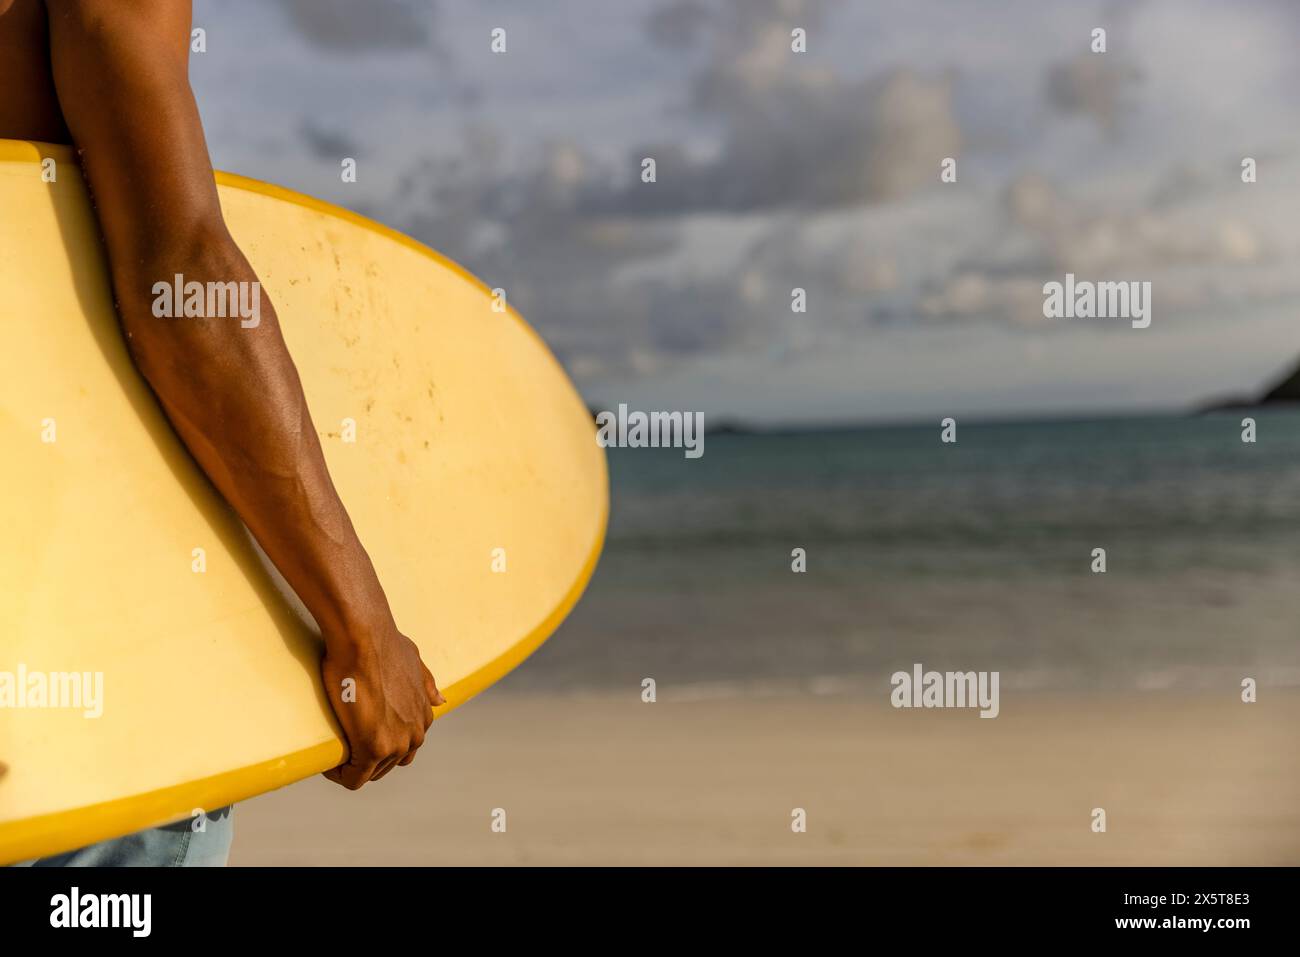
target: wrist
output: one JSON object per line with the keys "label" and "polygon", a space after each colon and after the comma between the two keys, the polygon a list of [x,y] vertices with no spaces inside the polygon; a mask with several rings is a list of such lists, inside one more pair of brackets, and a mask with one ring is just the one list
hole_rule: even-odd
{"label": "wrist", "polygon": [[316,618],[327,649],[336,652],[358,651],[374,647],[396,631],[396,625],[386,602],[381,593],[377,599],[369,599],[361,602],[331,601],[322,616]]}

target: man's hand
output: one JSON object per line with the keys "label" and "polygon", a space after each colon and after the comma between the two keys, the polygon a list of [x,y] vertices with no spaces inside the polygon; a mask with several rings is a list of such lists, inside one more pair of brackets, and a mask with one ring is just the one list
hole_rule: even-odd
{"label": "man's hand", "polygon": [[355,791],[368,781],[381,779],[394,766],[410,764],[425,740],[425,734],[433,719],[432,708],[445,703],[430,672],[421,661],[417,645],[393,628],[381,636],[361,642],[327,639],[327,649],[322,665],[322,677],[329,701],[345,733],[350,749],[348,762],[323,774],[328,779]]}

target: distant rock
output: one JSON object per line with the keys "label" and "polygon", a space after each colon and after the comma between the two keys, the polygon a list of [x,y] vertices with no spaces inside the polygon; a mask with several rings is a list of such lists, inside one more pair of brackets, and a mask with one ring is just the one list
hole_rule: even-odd
{"label": "distant rock", "polygon": [[1300,366],[1296,366],[1292,371],[1264,393],[1258,404],[1265,404],[1289,402],[1300,402]]}
{"label": "distant rock", "polygon": [[1208,401],[1197,406],[1194,411],[1199,414],[1300,403],[1300,366],[1297,366],[1281,379],[1258,395],[1234,395]]}
{"label": "distant rock", "polygon": [[737,420],[723,419],[716,424],[706,423],[705,430],[706,434],[715,436],[720,435],[747,435],[754,434],[755,429]]}
{"label": "distant rock", "polygon": [[1260,403],[1258,397],[1243,395],[1235,395],[1205,401],[1195,406],[1192,413],[1199,415],[1242,409],[1250,409],[1258,407]]}

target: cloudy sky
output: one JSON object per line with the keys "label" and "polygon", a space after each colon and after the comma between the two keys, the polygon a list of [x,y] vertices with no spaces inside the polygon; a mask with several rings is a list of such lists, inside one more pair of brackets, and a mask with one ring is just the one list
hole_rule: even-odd
{"label": "cloudy sky", "polygon": [[[195,23],[207,31],[207,52],[193,57],[192,75],[216,166],[318,195],[414,235],[507,291],[513,304],[544,334],[592,403],[698,410],[762,423],[923,419],[939,415],[1024,415],[1165,408],[1258,387],[1300,357],[1300,56],[1300,5],[1279,0],[949,0],[195,0]],[[1070,273],[1096,280],[1151,280],[1153,324],[1044,320],[1042,284]],[[341,158],[358,159],[358,183],[340,182]],[[791,313],[791,288],[807,289],[808,313]],[[940,161],[957,158],[957,183],[940,183]],[[656,158],[658,182],[640,182],[642,158]],[[1259,182],[1242,184],[1241,161],[1256,158]],[[1090,52],[1093,28],[1107,29],[1107,53]],[[791,52],[791,29],[807,30],[808,52]],[[491,52],[491,31],[505,29],[507,53]]]}

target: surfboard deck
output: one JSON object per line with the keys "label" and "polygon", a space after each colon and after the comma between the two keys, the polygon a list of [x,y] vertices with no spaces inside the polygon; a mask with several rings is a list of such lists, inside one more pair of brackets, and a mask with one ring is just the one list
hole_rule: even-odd
{"label": "surfboard deck", "polygon": [[[0,356],[0,677],[25,705],[0,708],[0,863],[47,855],[240,801],[338,765],[346,752],[319,680],[320,641],[273,583],[245,529],[184,450],[129,358],[119,329],[97,225],[71,149],[0,139],[0,308],[6,340]],[[320,435],[331,474],[383,584],[399,627],[416,642],[448,701],[439,718],[499,679],[539,646],[572,608],[592,574],[603,542],[608,505],[606,465],[588,410],[543,342],[513,310],[494,311],[490,289],[459,266],[407,237],[353,213],[278,187],[218,172],[219,194],[229,227],[275,305]],[[33,705],[40,675],[102,675],[102,710]],[[54,161],[55,183],[41,177],[46,159]],[[436,734],[422,758],[436,761]]]}

